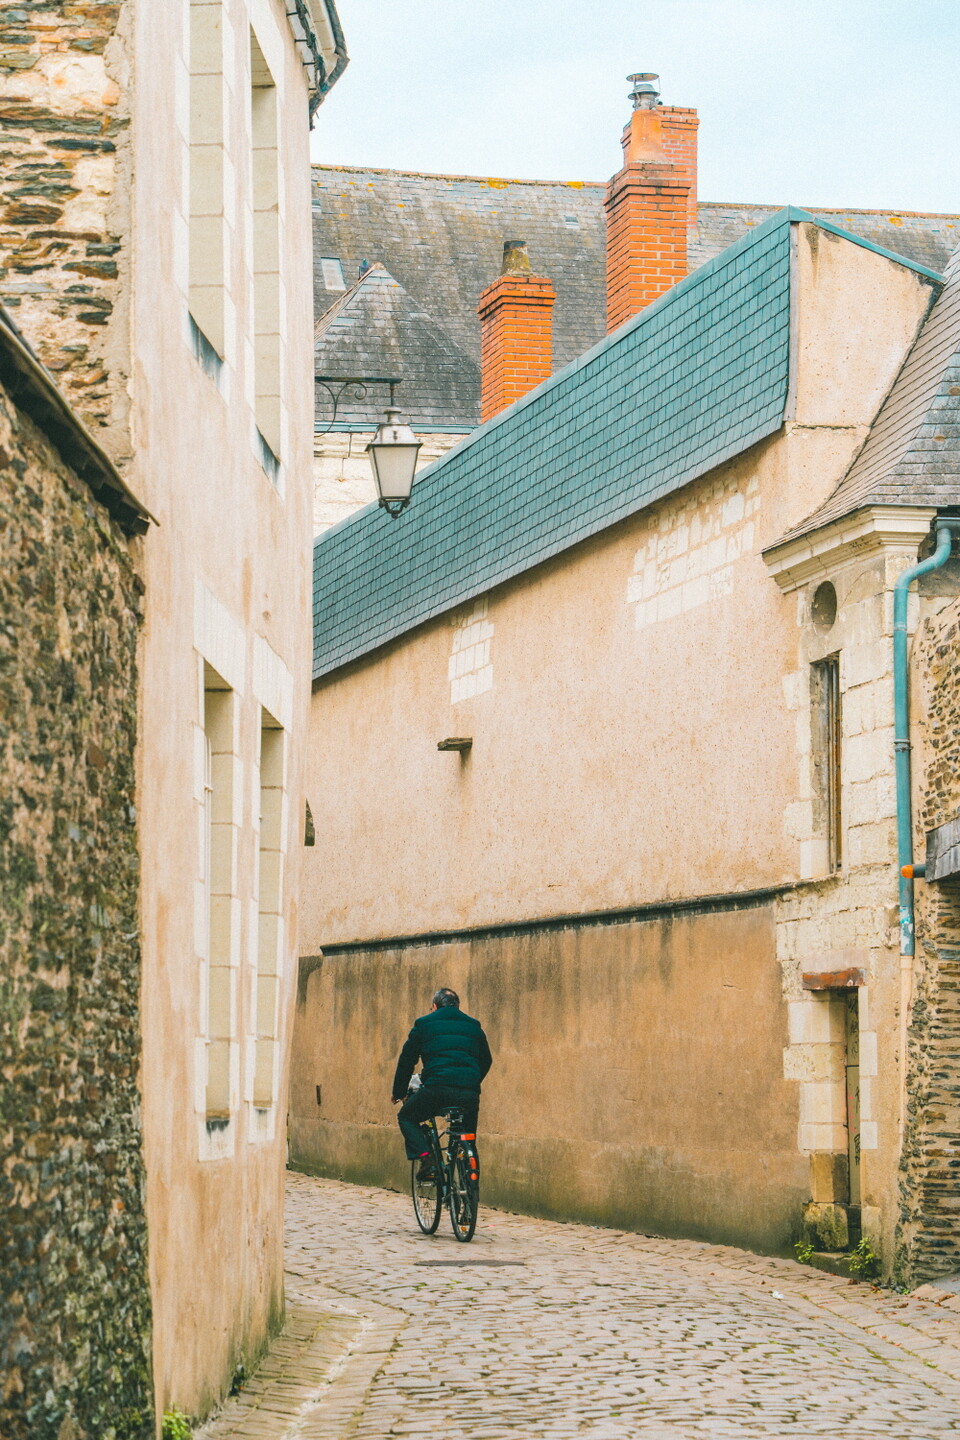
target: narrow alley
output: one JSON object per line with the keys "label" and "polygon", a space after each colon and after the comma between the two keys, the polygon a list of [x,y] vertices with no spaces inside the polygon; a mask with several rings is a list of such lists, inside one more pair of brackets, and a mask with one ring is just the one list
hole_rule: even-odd
{"label": "narrow alley", "polygon": [[389,1437],[433,1437],[437,1440],[580,1440],[627,1440],[631,1437],[846,1436],[850,1440],[919,1440],[960,1432],[960,1311],[823,1274],[813,1269],[724,1247],[555,1223],[486,1210],[471,1247],[457,1245],[444,1218],[434,1238],[419,1234],[407,1196],[293,1174],[288,1177],[288,1326],[255,1377],[201,1433],[204,1440],[385,1440]]}

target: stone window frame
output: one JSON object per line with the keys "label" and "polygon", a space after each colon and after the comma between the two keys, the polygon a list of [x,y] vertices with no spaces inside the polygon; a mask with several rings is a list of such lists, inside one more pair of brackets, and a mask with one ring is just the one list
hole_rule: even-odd
{"label": "stone window frame", "polygon": [[197,1109],[201,1131],[200,1158],[220,1158],[233,1149],[232,1128],[238,1107],[239,1083],[238,995],[241,935],[238,881],[242,812],[242,766],[239,751],[240,706],[236,692],[209,663],[200,656],[201,708],[196,751],[198,816],[201,833],[196,934],[200,992],[197,1082]]}
{"label": "stone window frame", "polygon": [[250,987],[247,1014],[245,1097],[249,1110],[249,1136],[253,1143],[273,1138],[280,1081],[280,1015],[285,966],[284,881],[288,828],[287,776],[289,747],[287,732],[267,709],[261,707],[259,752],[253,789],[256,823],[256,863],[255,898],[250,912],[255,940],[250,953]]}
{"label": "stone window frame", "polygon": [[228,359],[231,319],[229,300],[229,269],[230,239],[227,209],[227,195],[232,188],[232,165],[227,151],[228,85],[225,61],[230,45],[230,26],[223,0],[189,0],[188,82],[189,92],[187,214],[188,242],[188,311],[200,338],[191,335],[195,355],[209,371],[207,346],[222,363]]}
{"label": "stone window frame", "polygon": [[[248,1139],[251,1144],[268,1143],[276,1137],[282,1069],[285,1019],[284,988],[296,970],[296,957],[291,951],[286,916],[288,891],[287,870],[291,838],[290,785],[291,737],[294,721],[294,682],[292,672],[265,639],[254,637],[252,692],[258,707],[259,729],[257,763],[252,774],[251,803],[255,824],[256,865],[254,894],[250,906],[251,943],[248,968],[247,1022],[245,1038],[244,1092],[248,1121]],[[260,817],[263,800],[263,742],[265,731],[279,738],[280,755],[273,756],[270,777],[281,783],[267,787],[276,792],[269,802],[271,829],[269,837],[270,896],[264,893],[263,825]],[[268,1097],[257,1093],[258,1054],[261,1078],[267,1072],[272,1076],[268,1105],[257,1103]],[[267,1022],[259,1034],[260,991],[273,991],[266,1003],[269,1013],[260,1013]],[[262,908],[264,899],[274,908]]]}
{"label": "stone window frame", "polygon": [[[222,603],[198,580],[195,586],[194,617],[194,655],[197,691],[194,724],[194,798],[198,834],[195,897],[195,943],[197,987],[197,1021],[194,1076],[198,1157],[202,1161],[230,1158],[235,1152],[241,1094],[241,1060],[238,1018],[242,937],[239,867],[242,840],[243,776],[240,739],[246,688],[246,633]],[[210,1111],[208,1088],[211,1060],[210,1040],[221,1041],[221,1076],[228,1076],[228,1092],[216,1115]],[[208,773],[213,785],[211,825],[221,827],[217,854],[211,854],[209,876],[205,865]],[[210,737],[210,766],[208,771],[208,696],[211,692],[230,697],[209,720],[216,722],[217,734]],[[216,912],[218,927],[216,941],[219,966],[211,967],[212,921]],[[226,1032],[215,1036],[210,1032],[217,1027]]]}
{"label": "stone window frame", "polygon": [[250,230],[249,296],[252,321],[250,338],[252,372],[250,389],[255,423],[255,451],[264,470],[281,495],[284,489],[282,459],[288,447],[287,418],[283,394],[285,310],[285,289],[283,277],[284,233],[283,177],[280,145],[283,109],[280,79],[283,70],[269,60],[267,39],[251,26],[249,30],[249,222]]}

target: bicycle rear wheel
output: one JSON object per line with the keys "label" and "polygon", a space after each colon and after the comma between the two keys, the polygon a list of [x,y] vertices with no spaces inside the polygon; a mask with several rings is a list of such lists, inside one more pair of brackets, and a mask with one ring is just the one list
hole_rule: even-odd
{"label": "bicycle rear wheel", "polygon": [[460,1148],[454,1158],[450,1174],[449,1210],[454,1236],[460,1242],[467,1243],[473,1238],[477,1221],[479,1193],[479,1182],[473,1178],[468,1154]]}
{"label": "bicycle rear wheel", "polygon": [[421,1165],[421,1160],[414,1160],[411,1164],[411,1189],[415,1216],[420,1229],[427,1234],[433,1234],[438,1227],[442,1210],[442,1190],[440,1180],[435,1165],[434,1178],[430,1180],[418,1180],[417,1173]]}

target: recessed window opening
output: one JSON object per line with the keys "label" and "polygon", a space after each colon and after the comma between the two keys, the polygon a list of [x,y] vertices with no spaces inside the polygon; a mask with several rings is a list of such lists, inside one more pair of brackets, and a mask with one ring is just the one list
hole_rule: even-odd
{"label": "recessed window opening", "polygon": [[228,1121],[231,1113],[231,1077],[236,1025],[236,967],[234,961],[234,944],[237,843],[234,816],[235,765],[234,760],[234,694],[208,664],[204,668],[204,719],[205,775],[203,798],[203,858],[206,905],[206,1079],[205,1106],[208,1125]]}
{"label": "recessed window opening", "polygon": [[282,912],[285,806],[285,734],[265,709],[262,713],[260,749],[260,800],[258,898],[259,925],[255,982],[255,1059],[252,1103],[259,1109],[268,1109],[276,1100],[279,1008],[283,947],[283,929]]}
{"label": "recessed window opening", "polygon": [[253,246],[255,414],[258,432],[274,457],[281,456],[281,315],[278,114],[276,86],[257,39],[250,31]]}
{"label": "recessed window opening", "polygon": [[341,262],[338,258],[330,257],[323,257],[320,261],[321,271],[324,285],[327,290],[337,290],[341,291],[346,289]]}
{"label": "recessed window opening", "polygon": [[194,352],[210,373],[212,362],[208,350],[222,360],[225,350],[226,227],[224,198],[225,190],[225,91],[223,69],[223,0],[190,0],[189,256],[189,308],[196,327],[206,343],[206,348],[194,340]]}
{"label": "recessed window opening", "polygon": [[812,755],[814,806],[814,831],[824,844],[826,868],[831,873],[839,870],[842,862],[841,825],[841,744],[842,736],[839,655],[834,655],[812,664],[811,671],[812,732]]}

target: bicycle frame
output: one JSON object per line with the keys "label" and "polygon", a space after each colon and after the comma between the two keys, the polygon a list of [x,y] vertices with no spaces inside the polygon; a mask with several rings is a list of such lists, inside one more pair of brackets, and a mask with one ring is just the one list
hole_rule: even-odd
{"label": "bicycle frame", "polygon": [[428,1143],[434,1177],[435,1193],[431,1199],[418,1191],[416,1173],[419,1162],[413,1161],[412,1184],[415,1211],[420,1229],[429,1234],[434,1234],[443,1208],[448,1209],[456,1240],[466,1243],[471,1240],[476,1229],[479,1192],[479,1163],[475,1134],[464,1132],[462,1111],[453,1108],[439,1114],[448,1121],[448,1129],[440,1131],[435,1116],[421,1123],[421,1130]]}

